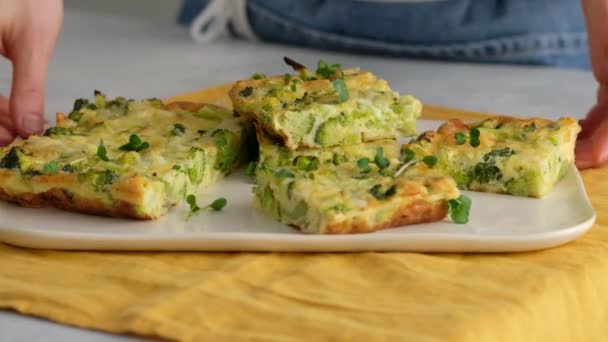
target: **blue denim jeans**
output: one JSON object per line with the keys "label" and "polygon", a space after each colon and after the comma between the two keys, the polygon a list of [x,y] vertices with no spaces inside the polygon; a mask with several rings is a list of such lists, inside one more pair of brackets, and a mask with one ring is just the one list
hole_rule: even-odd
{"label": "blue denim jeans", "polygon": [[[378,54],[402,57],[464,61],[472,62],[547,65],[571,68],[589,69],[589,58],[584,20],[579,0],[461,0],[411,1],[310,0],[248,0],[246,5],[248,22],[253,32],[263,41],[350,52]],[[206,6],[207,0],[185,0],[179,15],[179,23],[187,24]]]}

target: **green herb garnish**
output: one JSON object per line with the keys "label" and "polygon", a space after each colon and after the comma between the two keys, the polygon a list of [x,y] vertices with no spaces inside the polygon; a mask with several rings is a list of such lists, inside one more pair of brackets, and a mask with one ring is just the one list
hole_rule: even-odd
{"label": "green herb garnish", "polygon": [[51,160],[51,161],[43,165],[43,171],[45,174],[52,175],[56,174],[59,171],[58,166],[55,160]]}
{"label": "green herb garnish", "polygon": [[186,129],[184,125],[179,123],[175,124],[174,124],[171,130],[171,135],[175,136],[179,136],[185,133]]}
{"label": "green herb garnish", "polygon": [[332,81],[332,84],[334,88],[338,93],[339,95],[338,104],[346,102],[349,98],[349,95],[347,87],[343,79],[339,78]]}
{"label": "green herb garnish", "polygon": [[370,165],[369,166],[370,160],[369,158],[362,158],[357,161],[357,165],[361,170],[362,173],[368,173],[372,171],[372,169]]}
{"label": "green herb garnish", "polygon": [[340,70],[341,66],[340,64],[334,64],[330,65],[325,62],[324,60],[320,60],[317,67],[316,74],[317,74],[325,78],[329,78],[334,75],[334,74]]}
{"label": "green herb garnish", "polygon": [[224,198],[219,198],[215,200],[207,206],[216,211],[220,211],[221,210],[226,206],[227,202],[228,201]]}
{"label": "green herb garnish", "polygon": [[422,161],[429,167],[431,168],[435,166],[438,161],[438,158],[434,156],[425,156]]}
{"label": "green herb garnish", "polygon": [[189,204],[190,208],[190,214],[193,214],[199,211],[200,211],[201,208],[197,205],[196,201],[196,197],[193,195],[191,194],[186,197],[186,202]]}
{"label": "green herb garnish", "polygon": [[251,96],[253,92],[253,88],[251,87],[247,87],[245,88],[239,92],[239,95],[242,97],[247,97]]}
{"label": "green herb garnish", "polygon": [[102,160],[107,162],[109,159],[107,156],[107,150],[105,146],[104,145],[103,140],[100,140],[97,150],[96,155]]}
{"label": "green herb garnish", "polygon": [[470,137],[470,145],[473,147],[478,147],[480,144],[479,135],[480,137],[480,132],[478,128],[471,128],[470,131],[469,135]]}
{"label": "green herb garnish", "polygon": [[376,152],[375,158],[374,159],[374,163],[378,166],[380,170],[382,170],[390,166],[390,162],[383,154],[383,148],[381,147],[377,147]]}
{"label": "green herb garnish", "polygon": [[463,133],[459,132],[454,135],[456,142],[457,145],[463,145],[466,141],[466,135]]}
{"label": "green herb garnish", "polygon": [[295,83],[292,83],[290,87],[290,89],[293,91],[291,92],[295,92],[297,89],[297,87]]}
{"label": "green herb garnish", "polygon": [[450,216],[453,222],[457,224],[465,224],[468,222],[471,205],[471,199],[464,195],[462,195],[457,198],[449,200],[448,204]]}
{"label": "green herb garnish", "polygon": [[177,171],[181,171],[182,169],[181,165],[176,165],[178,164],[174,165],[173,165],[172,169]]}
{"label": "green herb garnish", "polygon": [[416,155],[414,151],[404,146],[401,149],[401,154],[400,159],[402,163],[407,163],[413,160],[415,160],[414,159]]}
{"label": "green herb garnish", "polygon": [[285,84],[289,84],[290,80],[291,82],[292,76],[292,75],[288,73],[285,73],[284,76],[284,80]]}
{"label": "green herb garnish", "polygon": [[195,195],[189,194],[191,195],[186,196],[186,201],[188,204],[190,208],[190,215],[194,214],[198,212],[202,209],[209,208],[213,209],[215,211],[219,211],[223,209],[226,205],[227,204],[227,200],[226,199],[222,197],[215,200],[210,204],[206,206],[201,208],[197,203],[197,200]]}
{"label": "green herb garnish", "polygon": [[150,144],[147,142],[142,142],[140,138],[135,134],[132,134],[129,139],[129,142],[119,147],[120,150],[125,151],[131,151],[140,152],[149,148],[150,148]]}

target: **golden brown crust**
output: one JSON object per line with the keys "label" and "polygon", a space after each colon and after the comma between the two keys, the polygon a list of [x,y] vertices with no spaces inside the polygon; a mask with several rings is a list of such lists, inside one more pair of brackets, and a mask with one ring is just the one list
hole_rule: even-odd
{"label": "golden brown crust", "polygon": [[429,222],[433,222],[441,220],[446,216],[448,209],[447,200],[430,202],[420,199],[418,199],[399,208],[395,213],[390,220],[377,225],[369,225],[366,221],[361,219],[348,223],[343,223],[333,224],[326,227],[324,234],[340,234],[363,233],[367,233],[383,229],[392,228],[408,225]]}
{"label": "golden brown crust", "polygon": [[104,216],[141,219],[142,220],[150,220],[155,218],[137,212],[136,208],[133,204],[122,201],[117,201],[114,206],[109,207],[99,200],[90,199],[79,197],[78,198],[72,197],[65,191],[59,188],[53,188],[45,192],[36,194],[30,193],[9,194],[0,188],[0,200],[14,202],[24,207],[35,208],[48,207],[52,207],[68,211]]}

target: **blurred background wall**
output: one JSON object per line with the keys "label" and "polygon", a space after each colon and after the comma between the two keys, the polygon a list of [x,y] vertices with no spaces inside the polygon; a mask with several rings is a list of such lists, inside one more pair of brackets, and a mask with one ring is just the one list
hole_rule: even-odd
{"label": "blurred background wall", "polygon": [[64,0],[64,4],[66,8],[83,9],[83,10],[98,11],[104,13],[119,14],[127,16],[142,18],[153,21],[165,23],[176,22],[177,12],[181,2],[180,0]]}

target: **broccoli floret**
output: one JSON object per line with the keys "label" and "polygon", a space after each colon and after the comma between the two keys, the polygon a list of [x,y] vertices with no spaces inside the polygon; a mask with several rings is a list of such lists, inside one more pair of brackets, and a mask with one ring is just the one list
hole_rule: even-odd
{"label": "broccoli floret", "polygon": [[79,111],[88,105],[89,105],[89,101],[87,99],[83,99],[82,98],[75,100],[72,112],[76,112]]}
{"label": "broccoli floret", "polygon": [[234,146],[235,135],[231,132],[223,129],[219,129],[215,131],[211,135],[214,139],[215,143],[218,148],[218,160],[215,166],[217,170],[218,169],[224,172],[231,170],[237,161],[237,157],[234,150]]}
{"label": "broccoli floret", "polygon": [[340,117],[335,117],[329,119],[325,122],[320,125],[316,133],[315,142],[319,145],[323,147],[336,145],[340,143],[343,137],[340,128],[342,124],[342,121]]}
{"label": "broccoli floret", "polygon": [[34,175],[39,174],[35,168],[31,157],[23,153],[23,151],[16,147],[12,147],[9,151],[0,161],[0,168],[11,169],[18,168],[22,174],[27,175]]}
{"label": "broccoli floret", "polygon": [[489,183],[489,182],[502,179],[502,174],[499,168],[492,163],[482,163],[477,164],[471,173],[470,178],[474,181],[481,183]]}
{"label": "broccoli floret", "polygon": [[506,148],[494,150],[484,155],[483,158],[484,162],[494,162],[495,158],[498,157],[508,157],[516,153],[511,149],[508,147],[504,147]]}
{"label": "broccoli floret", "polygon": [[73,129],[68,127],[52,127],[45,130],[44,135],[48,137],[66,135],[75,135],[75,133]]}
{"label": "broccoli floret", "polygon": [[317,157],[311,156],[299,156],[294,159],[293,164],[296,168],[297,170],[306,171],[312,171],[317,169],[319,164],[319,161]]}
{"label": "broccoli floret", "polygon": [[193,158],[194,165],[190,168],[188,168],[187,173],[190,180],[193,184],[198,184],[202,182],[204,175],[205,168],[206,162],[206,157],[204,152],[200,149],[196,148],[192,148]]}
{"label": "broccoli floret", "polygon": [[129,101],[123,97],[116,97],[115,99],[107,102],[105,107],[114,111],[119,112],[125,115],[128,113],[128,105]]}
{"label": "broccoli floret", "polygon": [[0,161],[0,168],[8,169],[12,169],[20,167],[19,166],[19,157],[18,152],[16,147],[12,147],[9,151]]}
{"label": "broccoli floret", "polygon": [[288,129],[292,135],[294,141],[299,141],[307,134],[311,132],[314,126],[315,117],[309,114],[298,113],[300,112],[282,116],[281,123],[284,127],[288,127]]}
{"label": "broccoli floret", "polygon": [[480,183],[489,183],[489,182],[501,180],[503,175],[500,170],[496,165],[496,158],[506,158],[516,153],[513,150],[507,147],[495,150],[487,153],[483,156],[483,162],[478,163],[470,173],[469,176],[472,181],[476,181]]}
{"label": "broccoli floret", "polygon": [[119,178],[119,174],[117,172],[110,170],[96,171],[98,170],[90,170],[84,173],[83,173],[78,176],[78,180],[82,183],[87,183],[93,185],[95,189],[99,191],[103,190],[106,185],[111,185]]}

